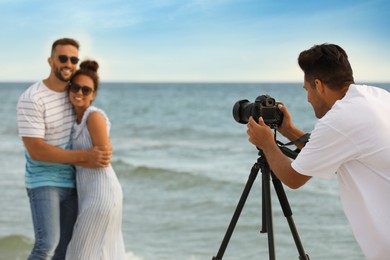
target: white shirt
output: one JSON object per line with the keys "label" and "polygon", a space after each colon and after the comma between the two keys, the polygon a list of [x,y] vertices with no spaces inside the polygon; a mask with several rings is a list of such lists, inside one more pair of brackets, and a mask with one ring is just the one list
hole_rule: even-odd
{"label": "white shirt", "polygon": [[389,223],[390,217],[390,93],[382,89],[368,86],[350,85],[349,89],[343,99],[337,101],[324,117],[319,120],[311,134],[310,140],[292,164],[293,169],[302,174],[310,176],[318,176],[329,178],[337,173],[341,201],[346,215],[351,225],[355,237],[368,260],[379,260],[390,259],[390,227]]}

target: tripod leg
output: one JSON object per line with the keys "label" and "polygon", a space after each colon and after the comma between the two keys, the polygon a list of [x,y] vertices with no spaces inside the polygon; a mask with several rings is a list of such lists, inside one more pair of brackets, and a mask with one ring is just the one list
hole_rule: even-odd
{"label": "tripod leg", "polygon": [[255,163],[252,168],[247,182],[245,187],[238,204],[234,213],[231,221],[225,235],[218,252],[217,255],[212,258],[212,260],[222,260],[222,258],[229,242],[232,234],[236,225],[243,208],[250,191],[257,176],[259,169],[259,164]]}
{"label": "tripod leg", "polygon": [[[266,228],[265,232],[269,233],[268,234],[268,239],[269,259],[271,260],[275,260],[276,256],[275,255],[275,249],[273,227],[272,205],[271,201],[270,182],[270,174],[268,169],[263,169],[262,167],[262,173],[263,179],[262,177],[263,193],[263,202],[265,206],[264,208],[263,206],[263,211],[266,210],[265,211],[265,218]],[[263,228],[262,232],[264,233],[264,225]],[[263,219],[263,225],[264,223],[264,218]],[[264,212],[263,213],[263,217],[264,216]]]}
{"label": "tripod leg", "polygon": [[292,216],[292,211],[282,184],[280,180],[271,172],[272,180],[273,184],[279,200],[283,213],[287,220],[292,234],[298,251],[300,256],[299,259],[302,260],[309,260],[309,257],[305,252],[302,244]]}
{"label": "tripod leg", "polygon": [[267,233],[267,225],[266,218],[267,220],[266,212],[266,208],[265,203],[266,205],[265,198],[265,191],[264,193],[265,188],[264,187],[265,183],[266,182],[262,181],[262,228],[260,232],[261,233]]}

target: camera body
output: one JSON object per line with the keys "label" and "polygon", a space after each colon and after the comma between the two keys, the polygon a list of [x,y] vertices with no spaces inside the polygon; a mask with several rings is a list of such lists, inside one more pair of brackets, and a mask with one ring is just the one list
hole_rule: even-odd
{"label": "camera body", "polygon": [[283,114],[278,107],[279,104],[283,104],[281,102],[277,102],[275,99],[268,95],[262,95],[257,97],[254,103],[251,103],[247,100],[240,100],[236,102],[233,108],[233,116],[235,120],[239,123],[243,124],[247,124],[251,115],[255,119],[256,123],[261,116],[266,124],[273,129],[275,129],[280,126],[283,120]]}

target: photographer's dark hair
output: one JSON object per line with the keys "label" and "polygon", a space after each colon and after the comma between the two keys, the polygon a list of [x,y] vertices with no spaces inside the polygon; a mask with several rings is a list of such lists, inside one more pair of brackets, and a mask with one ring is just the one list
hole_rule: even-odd
{"label": "photographer's dark hair", "polygon": [[76,47],[78,51],[79,49],[79,43],[75,40],[71,38],[63,38],[56,40],[52,45],[51,53],[53,54],[54,51],[56,47],[56,46],[61,45],[70,45]]}
{"label": "photographer's dark hair", "polygon": [[93,80],[94,84],[94,89],[95,93],[98,89],[99,85],[99,77],[97,72],[99,67],[98,63],[96,61],[92,60],[85,60],[80,64],[80,68],[76,71],[70,80],[71,83],[75,77],[76,78],[79,75],[84,75],[89,77]]}
{"label": "photographer's dark hair", "polygon": [[300,53],[298,59],[298,63],[305,75],[305,80],[309,82],[314,88],[316,79],[320,80],[330,88],[337,90],[342,88],[347,85],[354,83],[353,72],[346,53],[340,46],[333,44],[322,44],[320,45],[315,45],[311,48]]}

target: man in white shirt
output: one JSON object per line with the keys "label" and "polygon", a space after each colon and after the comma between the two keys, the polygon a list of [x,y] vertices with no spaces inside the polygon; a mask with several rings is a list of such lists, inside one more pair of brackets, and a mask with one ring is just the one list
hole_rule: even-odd
{"label": "man in white shirt", "polygon": [[[351,225],[355,237],[367,259],[372,260],[384,260],[390,258],[390,226],[388,222],[390,214],[390,147],[390,93],[386,90],[374,87],[354,84],[353,74],[346,52],[339,46],[332,44],[323,44],[314,46],[299,55],[298,62],[304,73],[304,88],[307,92],[308,101],[312,106],[318,120],[312,133],[309,142],[305,144],[297,144],[301,151],[293,162],[283,154],[275,143],[273,131],[259,117],[258,124],[252,117],[247,125],[248,129],[249,141],[263,151],[272,170],[281,181],[291,188],[296,189],[302,186],[313,176],[328,178],[336,175],[338,179],[341,199],[345,213]],[[282,124],[277,130],[291,141],[296,140],[304,134],[301,130],[295,127],[290,114],[285,106],[279,105],[279,109],[283,112],[284,118]]]}

